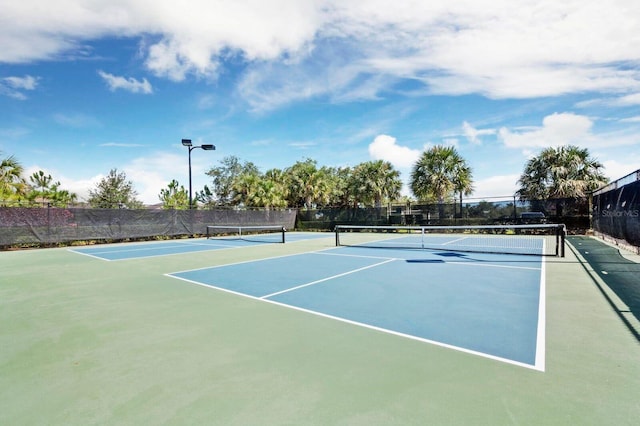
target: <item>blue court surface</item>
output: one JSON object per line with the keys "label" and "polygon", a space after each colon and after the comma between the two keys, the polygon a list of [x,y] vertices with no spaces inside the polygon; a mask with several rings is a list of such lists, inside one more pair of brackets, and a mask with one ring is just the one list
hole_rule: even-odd
{"label": "blue court surface", "polygon": [[537,370],[544,370],[545,346],[545,302],[544,261],[543,257],[466,253],[439,251],[341,247],[331,249],[166,274],[181,280],[377,330]]}
{"label": "blue court surface", "polygon": [[[70,251],[108,261],[115,261],[190,253],[197,252],[239,248],[268,244],[280,244],[279,240],[280,234],[272,234],[266,237],[258,236],[248,236],[243,239],[232,237],[225,237],[189,239],[151,242],[101,245],[69,249]],[[302,233],[294,232],[285,234],[287,243],[293,243],[311,239],[332,237],[329,233]]]}

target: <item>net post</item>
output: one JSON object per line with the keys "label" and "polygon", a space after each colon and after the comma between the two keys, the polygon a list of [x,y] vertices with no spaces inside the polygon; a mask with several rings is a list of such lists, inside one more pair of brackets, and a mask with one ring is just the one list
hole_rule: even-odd
{"label": "net post", "polygon": [[282,241],[281,241],[284,245],[285,241],[285,237],[286,229],[283,225],[282,230]]}
{"label": "net post", "polygon": [[565,256],[565,246],[566,232],[566,228],[564,224],[563,223],[560,227],[560,255],[563,259]]}
{"label": "net post", "polygon": [[336,225],[334,229],[335,233],[335,243],[336,247],[338,247],[340,246],[339,235],[339,225]]}

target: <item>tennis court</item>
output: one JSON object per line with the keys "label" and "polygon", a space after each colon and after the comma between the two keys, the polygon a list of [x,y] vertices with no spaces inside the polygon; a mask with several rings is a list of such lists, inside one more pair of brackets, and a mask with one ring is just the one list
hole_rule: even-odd
{"label": "tennis court", "polygon": [[[274,244],[282,242],[282,233],[277,232],[264,234],[249,234],[242,236],[232,235],[210,238],[187,239],[145,243],[135,243],[104,245],[69,249],[73,252],[109,261],[126,260],[141,258],[200,252],[248,247],[264,244]],[[289,242],[325,237],[316,233],[294,233],[289,235]]]}
{"label": "tennis court", "polygon": [[[502,255],[471,255],[448,252],[426,252],[383,250],[373,253],[369,250],[349,247],[259,260],[173,273],[168,275],[193,283],[265,301],[338,320],[531,368],[544,370],[544,293],[543,264],[541,259],[532,260]],[[478,277],[469,281],[468,275]]]}
{"label": "tennis court", "polygon": [[[223,237],[11,252],[0,252],[0,392],[2,424],[374,424],[635,424],[640,414],[640,343],[612,307],[611,300],[620,303],[614,292],[603,297],[605,286],[570,245],[565,257],[480,252],[395,246],[400,235],[375,235],[375,240],[395,240],[393,248],[356,246],[345,239],[338,248],[334,233],[287,233],[285,245]],[[368,241],[365,235],[347,235]]]}

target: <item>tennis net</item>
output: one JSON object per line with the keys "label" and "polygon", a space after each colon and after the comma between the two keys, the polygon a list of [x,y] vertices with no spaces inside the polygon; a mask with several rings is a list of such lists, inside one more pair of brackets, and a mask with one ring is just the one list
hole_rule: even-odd
{"label": "tennis net", "polygon": [[225,225],[208,225],[206,228],[206,237],[210,239],[214,237],[224,239],[242,240],[258,242],[275,243],[285,243],[285,238],[286,228],[280,225],[247,226]]}
{"label": "tennis net", "polygon": [[335,227],[336,246],[356,246],[380,248],[425,249],[453,251],[535,255],[544,256],[557,256],[564,257],[565,231],[565,226],[561,224],[539,224],[535,225],[440,226],[373,226],[339,225]]}

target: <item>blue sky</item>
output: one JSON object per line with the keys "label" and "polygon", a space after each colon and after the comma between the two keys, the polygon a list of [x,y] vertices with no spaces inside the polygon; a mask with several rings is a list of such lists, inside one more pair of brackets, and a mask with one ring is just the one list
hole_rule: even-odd
{"label": "blue sky", "polygon": [[319,165],[344,166],[377,159],[389,160],[408,181],[411,167],[422,151],[438,144],[453,145],[473,169],[476,197],[512,195],[527,159],[546,147],[572,144],[584,147],[605,166],[605,174],[613,180],[640,168],[640,3],[635,0],[562,1],[510,0],[387,1],[379,0],[219,0],[92,0],[25,0],[0,4],[0,155],[15,155],[29,174],[42,169],[82,198],[113,168],[126,172],[143,202],[157,204],[159,191],[173,179],[188,187],[187,150],[179,144],[182,137],[217,146],[216,151],[192,151],[194,191],[210,181],[204,173],[228,155],[253,162],[262,169],[283,168],[309,157],[317,160]]}

